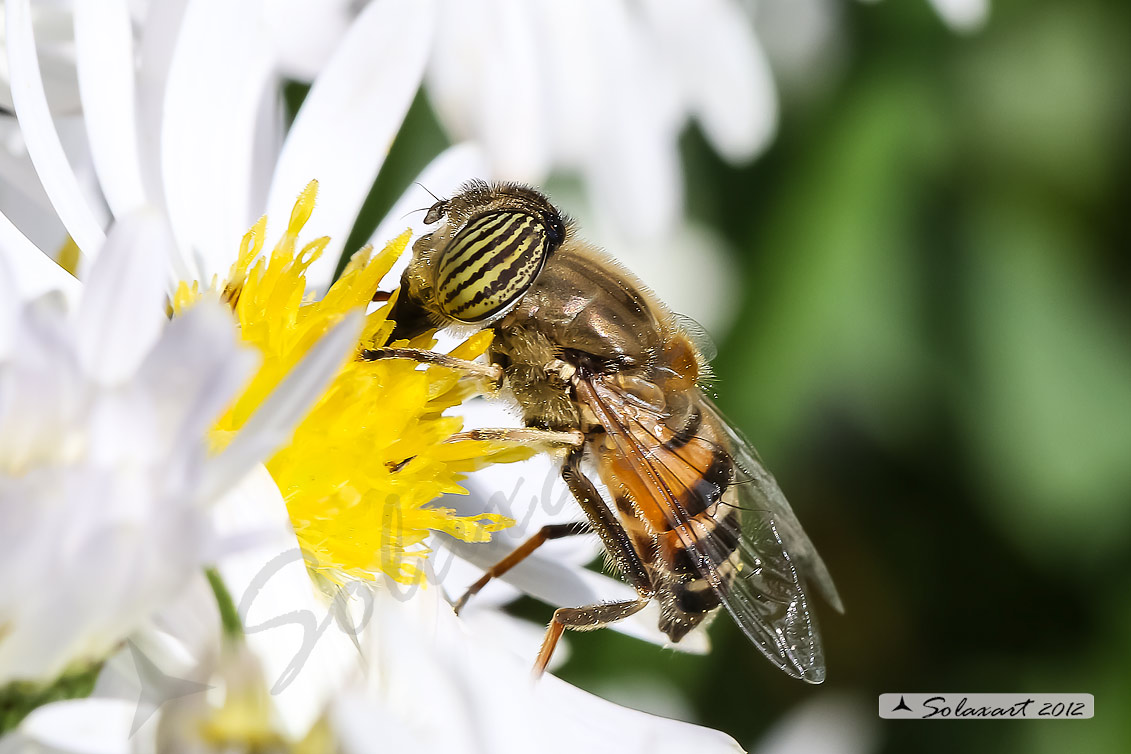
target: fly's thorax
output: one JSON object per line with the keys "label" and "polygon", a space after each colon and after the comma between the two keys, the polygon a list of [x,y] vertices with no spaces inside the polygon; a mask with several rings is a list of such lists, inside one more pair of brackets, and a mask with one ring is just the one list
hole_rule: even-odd
{"label": "fly's thorax", "polygon": [[574,370],[572,366],[558,359],[553,345],[541,333],[531,328],[495,327],[495,336],[488,354],[492,361],[503,366],[505,388],[520,407],[526,426],[555,430],[569,430],[582,428],[577,407],[572,398],[571,383]]}
{"label": "fly's thorax", "polygon": [[589,245],[571,240],[562,246],[547,263],[538,279],[502,324],[536,330],[551,342],[567,358],[591,371],[603,372],[646,367],[654,363],[663,346],[663,313],[644,287],[625,270]]}

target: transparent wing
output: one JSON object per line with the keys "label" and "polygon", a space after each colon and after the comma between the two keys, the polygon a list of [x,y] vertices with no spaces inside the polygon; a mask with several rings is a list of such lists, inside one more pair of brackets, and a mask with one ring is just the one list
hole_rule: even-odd
{"label": "transparent wing", "polygon": [[[840,610],[840,600],[825,567],[773,479],[744,440],[724,420],[705,397],[697,407],[702,415],[693,433],[678,435],[666,425],[667,415],[620,391],[614,384],[596,379],[578,393],[592,408],[625,461],[619,468],[639,507],[657,506],[680,540],[699,575],[708,582],[741,629],[773,664],[792,676],[816,684],[825,676],[824,658],[817,627],[806,596],[805,579],[809,575],[832,604]],[[725,452],[736,465],[729,482],[709,484],[712,462]],[[733,578],[726,577],[730,562],[738,568]]]}
{"label": "transparent wing", "polygon": [[[732,581],[716,588],[722,602],[739,627],[761,650],[768,659],[788,674],[811,683],[821,683],[825,677],[825,661],[815,617],[810,609],[803,581],[772,517],[751,515],[744,511],[739,543],[740,570]],[[711,561],[711,550],[717,546],[716,540],[703,541],[707,561]]]}
{"label": "transparent wing", "polygon": [[754,448],[739,431],[730,424],[707,397],[701,399],[730,441],[730,448],[736,464],[735,485],[740,501],[737,505],[752,512],[746,516],[752,520],[768,517],[774,522],[777,536],[804,577],[816,587],[823,598],[840,613],[844,612],[843,604],[825,564],[795,515],[773,476],[766,470]]}

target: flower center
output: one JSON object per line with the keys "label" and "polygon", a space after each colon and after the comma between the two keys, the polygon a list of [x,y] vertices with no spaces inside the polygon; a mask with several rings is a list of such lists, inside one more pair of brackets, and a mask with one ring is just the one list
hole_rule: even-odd
{"label": "flower center", "polygon": [[[525,448],[508,443],[448,439],[462,428],[462,418],[444,414],[480,390],[453,370],[401,360],[364,361],[350,358],[296,430],[292,439],[266,465],[283,495],[309,569],[336,584],[347,578],[372,579],[381,572],[404,584],[421,582],[429,532],[440,531],[467,542],[486,542],[494,532],[514,524],[509,518],[491,513],[462,517],[431,502],[447,493],[467,494],[460,484],[466,473],[491,463],[519,460],[532,454]],[[313,210],[318,185],[312,181],[298,198],[285,233],[267,258],[263,257],[265,217],[245,234],[236,263],[222,288],[214,281],[209,291],[231,305],[243,340],[260,352],[263,364],[214,429],[214,443],[222,448],[309,349],[347,313],[369,305],[380,282],[409,243],[407,231],[377,254],[368,246],[354,254],[343,273],[322,298],[314,299],[306,291],[305,272],[330,240],[322,237],[299,247],[298,236]],[[358,349],[384,347],[394,324],[386,319],[387,305],[367,314]],[[451,354],[471,360],[485,352],[492,335],[488,331],[472,336]],[[197,285],[180,284],[172,306],[177,313],[202,295]],[[431,348],[435,343],[429,334],[413,340],[412,348]]]}

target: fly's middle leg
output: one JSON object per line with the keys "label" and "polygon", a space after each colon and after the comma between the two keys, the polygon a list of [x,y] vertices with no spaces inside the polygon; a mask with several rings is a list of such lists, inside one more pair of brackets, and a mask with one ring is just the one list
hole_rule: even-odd
{"label": "fly's middle leg", "polygon": [[537,532],[507,556],[486,571],[483,577],[476,581],[453,606],[456,613],[460,612],[470,598],[481,590],[491,579],[500,577],[522,562],[547,541],[589,533],[591,529],[587,522],[570,523],[544,526]]}

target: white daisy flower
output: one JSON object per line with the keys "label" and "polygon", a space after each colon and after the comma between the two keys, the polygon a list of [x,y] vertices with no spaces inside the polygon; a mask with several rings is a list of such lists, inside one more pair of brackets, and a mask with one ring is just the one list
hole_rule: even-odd
{"label": "white daisy flower", "polygon": [[[417,41],[422,47],[430,38],[425,85],[433,107],[451,138],[473,140],[487,151],[493,173],[502,178],[542,184],[552,170],[566,170],[584,177],[594,212],[621,235],[650,240],[666,235],[682,217],[682,178],[677,141],[688,121],[696,120],[717,152],[736,164],[754,158],[774,137],[778,118],[777,88],[753,23],[765,3],[756,1],[751,15],[735,0],[710,0],[692,5],[658,0],[639,2],[598,0],[517,2],[502,0],[435,0],[434,29],[422,31]],[[336,38],[347,40],[355,33],[351,23],[359,3],[340,0],[315,7],[292,0],[274,0],[271,31],[281,66],[291,75],[308,80],[330,60]],[[955,29],[966,31],[980,27],[987,13],[987,0],[931,0],[942,18]],[[313,38],[313,45],[294,44],[300,38]],[[360,15],[382,2],[373,0]]]}
{"label": "white daisy flower", "polygon": [[76,307],[68,308],[64,296],[46,294],[26,301],[19,292],[20,279],[34,286],[29,269],[45,260],[36,249],[30,262],[0,241],[0,508],[0,568],[6,587],[0,597],[0,687],[16,681],[49,683],[66,670],[101,660],[158,608],[171,599],[202,566],[221,554],[223,544],[210,524],[209,504],[270,452],[334,372],[355,338],[356,320],[343,323],[279,389],[257,419],[220,454],[210,454],[207,429],[247,378],[255,355],[239,347],[229,315],[214,306],[202,306],[169,323],[164,312],[164,255],[169,246],[159,217],[141,211],[114,224],[97,264],[92,266]]}
{"label": "white daisy flower", "polygon": [[[429,64],[427,39],[438,23],[435,3],[379,0],[364,7],[319,73],[293,125],[284,133],[277,108],[279,79],[277,44],[261,21],[259,2],[150,3],[135,36],[127,0],[75,3],[75,55],[82,106],[81,122],[98,182],[93,200],[74,167],[81,161],[66,150],[37,61],[37,38],[28,0],[8,0],[5,9],[14,107],[29,156],[53,210],[82,256],[77,266],[82,280],[94,279],[109,220],[112,235],[141,206],[153,206],[173,236],[171,280],[210,283],[215,275],[228,275],[242,243],[254,260],[267,237],[288,239],[287,253],[322,255],[294,280],[287,303],[326,290],[342,245]],[[352,501],[338,509],[326,506],[313,489],[290,486],[283,480],[326,469],[302,465],[304,449],[339,448],[338,464],[371,446],[340,442],[347,435],[325,436],[330,417],[353,417],[357,405],[301,422],[287,456],[280,454],[229,498],[245,497],[244,505],[217,506],[217,527],[228,535],[255,525],[283,534],[260,548],[220,560],[219,569],[237,604],[249,645],[261,664],[280,727],[291,737],[304,736],[346,678],[358,669],[364,631],[349,631],[340,605],[328,604],[320,590],[334,573],[385,570],[386,562],[348,563],[340,545],[354,543],[382,509],[374,508],[369,522],[344,515]],[[421,572],[456,597],[469,582],[442,580],[436,564],[423,559],[437,530],[480,539],[477,527],[502,523],[481,509],[441,515],[434,505],[406,508],[435,522],[393,533],[426,538],[363,550],[371,559],[393,553],[392,571],[401,576],[401,560],[422,564]],[[623,583],[581,567],[592,551],[579,547],[571,558],[546,562],[535,587],[552,603],[573,605],[613,598],[628,588]],[[424,174],[424,185],[445,194],[470,176],[486,176],[473,148],[457,146],[438,158]],[[31,247],[22,228],[0,221],[0,230],[20,246]],[[305,222],[312,235],[326,235],[300,252],[294,241]],[[312,177],[320,178],[321,192],[317,213],[305,187]],[[241,336],[250,343],[260,319],[242,319]],[[659,637],[655,622],[640,618],[637,634]],[[259,445],[234,443],[227,450],[250,456]],[[336,519],[342,523],[339,540],[321,538]],[[512,534],[523,538],[538,528],[531,519]],[[239,298],[238,317],[256,299],[245,294]],[[266,363],[276,369],[278,352],[264,350]],[[266,207],[271,225],[252,224]],[[241,429],[230,411],[221,424]],[[356,263],[360,275],[377,256]],[[329,391],[323,409],[343,394]],[[199,649],[182,653],[200,661]],[[295,195],[305,196],[292,214]],[[427,499],[451,488],[440,486]],[[328,542],[339,550],[319,550]]]}
{"label": "white daisy flower", "polygon": [[549,676],[533,683],[525,660],[455,617],[434,591],[401,601],[386,589],[370,590],[371,624],[360,638],[366,662],[334,690],[310,727],[297,735],[272,706],[271,679],[259,657],[245,647],[211,647],[197,672],[176,677],[164,674],[135,651],[119,658],[147,668],[145,674],[164,704],[139,726],[138,688],[101,689],[92,698],[45,705],[30,715],[16,734],[0,743],[0,751],[103,752],[159,751],[202,752],[239,751],[255,746],[276,751],[337,751],[350,754],[369,754],[402,747],[422,752],[525,752],[534,748],[547,752],[598,751],[651,754],[692,750],[709,754],[742,752],[741,746],[723,733],[611,704]]}
{"label": "white daisy flower", "polygon": [[[271,63],[277,53],[253,21],[258,4],[198,1],[178,10],[178,4],[151,4],[136,41],[130,33],[130,14],[125,0],[109,0],[94,10],[82,2],[75,5],[76,54],[86,134],[106,204],[115,214],[139,203],[155,202],[168,219],[176,239],[173,270],[177,278],[206,282],[230,270],[241,236],[266,206],[269,210],[266,237],[280,236],[279,224],[290,216],[294,200],[312,176],[320,177],[318,208],[308,219],[305,231],[330,238],[320,256],[305,273],[308,290],[324,290],[358,210],[425,72],[426,56],[417,34],[436,22],[431,4],[388,0],[367,5],[317,77],[292,127],[282,139],[273,109],[263,107],[279,81]],[[10,52],[17,85],[16,110],[23,130],[51,135],[58,125],[40,99],[46,87],[29,58],[37,42],[21,0],[8,3]],[[92,219],[92,204],[82,201],[77,179],[48,137],[27,143],[41,180],[76,242],[89,258],[97,253],[97,240],[79,241],[83,227],[96,239],[102,229],[74,218]],[[441,155],[420,175],[420,183],[436,193],[451,194],[469,176],[490,175],[480,149],[460,144]],[[407,213],[432,201],[416,186],[394,207],[371,239],[378,248],[405,228]],[[582,564],[576,558],[550,569],[565,583],[576,583]],[[600,583],[610,598],[624,586],[603,575]],[[514,537],[527,537],[535,528],[515,529]]]}

